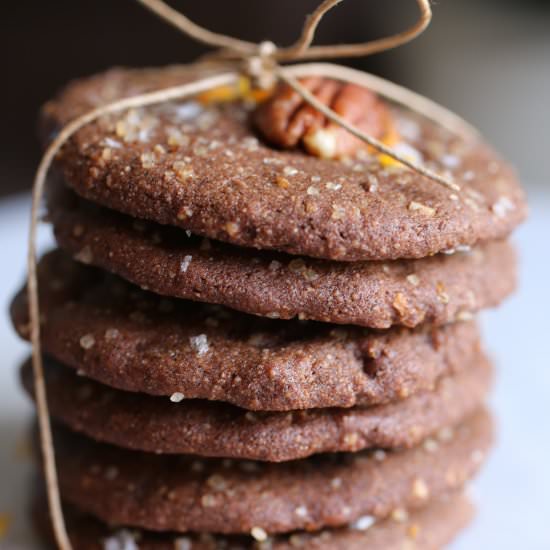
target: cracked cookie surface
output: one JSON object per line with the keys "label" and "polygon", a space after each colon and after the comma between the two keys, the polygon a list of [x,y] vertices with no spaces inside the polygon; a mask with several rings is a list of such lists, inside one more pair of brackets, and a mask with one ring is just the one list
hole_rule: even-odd
{"label": "cracked cookie surface", "polygon": [[[218,306],[159,297],[95,268],[79,264],[59,250],[44,257],[39,266],[41,309],[45,322],[42,327],[43,350],[46,354],[102,383],[120,389],[158,395],[181,394],[185,397],[225,401],[248,409],[272,411],[379,404],[404,398],[423,389],[431,389],[440,377],[461,371],[476,362],[480,351],[479,332],[474,322],[466,321],[437,328],[421,327],[414,329],[397,328],[382,332],[356,327],[312,322],[275,320],[246,315]],[[29,338],[28,312],[25,293],[23,288],[12,304],[12,316],[15,327],[21,336]]]}

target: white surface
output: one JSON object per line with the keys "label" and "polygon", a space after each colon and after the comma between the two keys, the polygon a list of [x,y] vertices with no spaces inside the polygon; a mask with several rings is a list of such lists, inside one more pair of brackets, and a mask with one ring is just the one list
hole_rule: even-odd
{"label": "white surface", "polygon": [[[487,345],[499,367],[498,379],[493,398],[493,402],[499,425],[498,443],[489,463],[473,488],[479,511],[475,524],[453,545],[453,550],[509,549],[550,550],[550,524],[548,500],[550,493],[550,436],[547,424],[550,418],[550,364],[546,341],[550,308],[549,286],[550,282],[550,194],[531,197],[532,211],[530,221],[516,233],[515,239],[522,255],[520,291],[499,310],[485,314],[483,318]],[[30,541],[29,529],[25,525],[25,504],[31,467],[28,455],[21,448],[31,409],[18,387],[16,366],[28,350],[13,334],[5,313],[11,296],[21,282],[24,272],[28,209],[28,198],[21,197],[0,203],[0,249],[3,255],[0,270],[0,344],[4,356],[0,376],[0,514],[10,514],[12,521],[7,538],[0,542],[1,550],[29,550],[36,548]],[[41,240],[44,244],[48,239],[47,231]]]}

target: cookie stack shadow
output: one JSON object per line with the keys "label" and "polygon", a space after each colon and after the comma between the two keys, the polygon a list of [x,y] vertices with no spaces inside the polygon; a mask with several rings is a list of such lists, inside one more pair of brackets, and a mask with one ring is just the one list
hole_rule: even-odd
{"label": "cookie stack shadow", "polygon": [[[379,549],[398,548],[440,548],[469,522],[473,510],[462,490],[484,461],[492,440],[491,420],[484,407],[493,369],[481,346],[475,312],[499,304],[515,287],[515,259],[512,247],[503,239],[524,215],[524,205],[515,181],[491,151],[458,143],[420,126],[416,147],[428,158],[426,144],[441,143],[446,163],[463,176],[467,200],[491,203],[456,210],[450,192],[419,178],[404,185],[395,178],[411,176],[407,169],[365,165],[371,187],[373,224],[385,222],[362,245],[354,218],[334,216],[334,200],[343,192],[342,209],[356,203],[358,169],[341,162],[310,159],[306,153],[277,151],[257,140],[245,117],[248,107],[187,103],[109,117],[85,128],[65,147],[58,164],[61,173],[49,186],[47,209],[59,248],[40,259],[39,274],[45,376],[55,438],[59,483],[73,546],[79,550],[253,548]],[[150,72],[115,71],[73,85],[44,110],[49,130],[98,102],[185,78],[174,70]],[[25,289],[12,302],[12,322],[22,338],[30,336]],[[395,193],[417,193],[418,201],[405,200],[402,220],[388,218],[403,201]],[[301,218],[315,202],[333,214],[321,222],[312,208],[306,225]],[[24,388],[33,395],[32,369],[28,361],[21,369]],[[47,532],[44,503],[36,501],[36,523]],[[439,207],[445,214],[438,224],[425,223]],[[166,178],[184,178],[184,191]],[[500,184],[484,191],[497,172]]]}

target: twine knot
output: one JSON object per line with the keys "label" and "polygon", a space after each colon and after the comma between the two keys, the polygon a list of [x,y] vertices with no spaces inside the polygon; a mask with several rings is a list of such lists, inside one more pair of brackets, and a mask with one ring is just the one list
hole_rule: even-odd
{"label": "twine knot", "polygon": [[251,78],[253,86],[263,90],[269,89],[273,87],[276,81],[275,68],[277,64],[276,60],[277,48],[275,44],[271,41],[264,41],[258,44],[256,54],[251,56],[245,57],[244,70],[245,74]]}

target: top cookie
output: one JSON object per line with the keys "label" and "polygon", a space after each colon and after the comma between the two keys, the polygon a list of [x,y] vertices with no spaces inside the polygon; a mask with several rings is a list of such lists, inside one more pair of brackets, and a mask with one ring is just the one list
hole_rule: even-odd
{"label": "top cookie", "polygon": [[[523,193],[513,173],[489,147],[479,141],[460,139],[407,111],[391,107],[400,141],[426,166],[452,177],[463,189],[457,194],[405,168],[385,161],[378,154],[365,154],[346,160],[323,160],[300,150],[280,151],[264,143],[251,121],[249,102],[202,103],[197,100],[187,100],[106,116],[84,127],[69,140],[57,159],[69,184],[84,197],[133,216],[184,228],[201,235],[243,246],[278,250],[294,254],[345,261],[423,257],[459,246],[506,236],[525,216],[526,207]],[[201,76],[185,67],[142,70],[117,70],[73,83],[43,109],[44,127],[49,135],[71,119],[103,103],[124,97],[189,81]]]}

